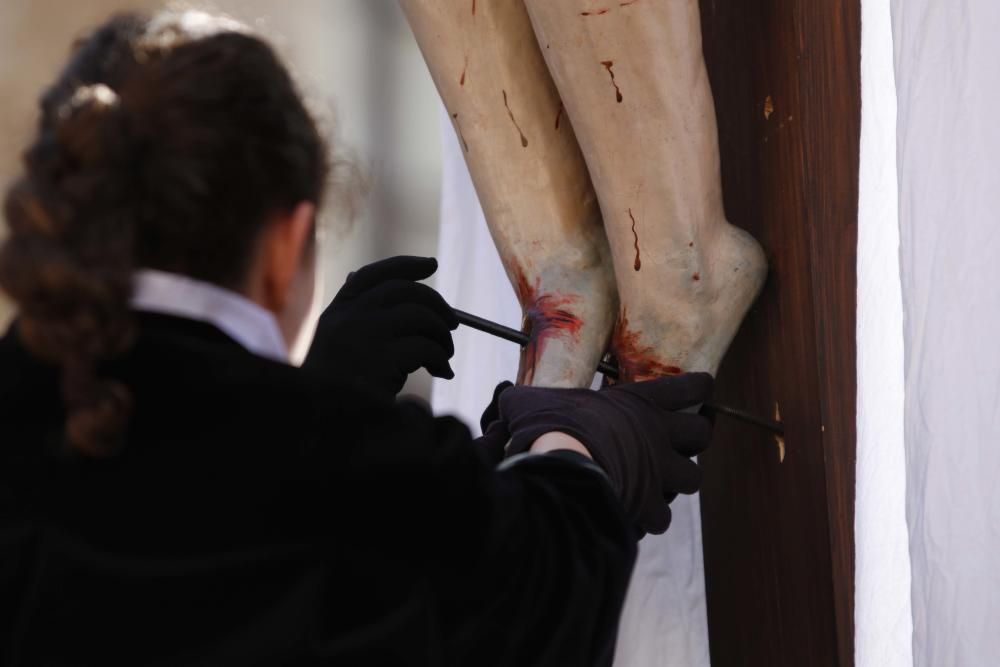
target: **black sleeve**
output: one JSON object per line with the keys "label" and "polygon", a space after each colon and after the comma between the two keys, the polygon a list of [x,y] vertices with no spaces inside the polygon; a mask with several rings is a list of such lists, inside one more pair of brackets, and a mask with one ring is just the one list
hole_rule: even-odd
{"label": "black sleeve", "polygon": [[368,507],[372,540],[387,537],[414,568],[428,573],[449,662],[468,665],[610,665],[621,607],[636,554],[635,535],[603,473],[581,456],[568,452],[522,456],[495,469],[472,441],[468,429],[454,418],[434,418],[421,406],[400,403],[393,415],[367,426],[351,461],[352,476]]}

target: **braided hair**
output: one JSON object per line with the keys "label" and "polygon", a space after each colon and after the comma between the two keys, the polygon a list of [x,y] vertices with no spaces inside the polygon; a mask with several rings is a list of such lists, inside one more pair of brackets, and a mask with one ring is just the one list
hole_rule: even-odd
{"label": "braided hair", "polygon": [[127,352],[136,333],[129,307],[133,270],[140,266],[174,272],[235,289],[242,287],[256,240],[272,214],[290,210],[300,201],[320,202],[330,167],[326,145],[284,66],[267,43],[236,21],[188,10],[148,16],[130,14],[113,17],[76,45],[67,67],[41,98],[38,133],[23,155],[24,174],[9,186],[3,208],[10,232],[0,251],[0,287],[18,304],[18,331],[23,344],[34,354],[61,369],[61,391],[66,408],[66,444],[74,451],[87,456],[108,455],[121,445],[133,401],[125,384],[100,376],[99,364]]}

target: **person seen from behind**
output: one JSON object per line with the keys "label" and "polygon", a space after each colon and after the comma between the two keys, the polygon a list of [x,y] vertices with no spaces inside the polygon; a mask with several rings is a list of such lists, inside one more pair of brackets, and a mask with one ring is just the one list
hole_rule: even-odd
{"label": "person seen from behind", "polygon": [[299,333],[313,298],[317,213],[337,164],[285,67],[265,40],[234,20],[194,11],[115,15],[76,45],[65,68],[41,99],[37,132],[24,154],[23,173],[8,189],[4,211],[9,233],[0,250],[0,286],[16,303],[18,316],[0,343],[0,665],[608,665],[639,536],[668,529],[669,499],[698,489],[701,471],[692,460],[710,441],[709,422],[684,410],[708,399],[711,376],[693,374],[591,391],[500,386],[484,417],[485,436],[474,441],[465,425],[396,397],[409,373],[421,368],[449,378],[454,312],[435,291],[419,282],[435,272],[435,259],[396,256],[353,272],[324,312],[302,367],[289,364],[288,349]]}

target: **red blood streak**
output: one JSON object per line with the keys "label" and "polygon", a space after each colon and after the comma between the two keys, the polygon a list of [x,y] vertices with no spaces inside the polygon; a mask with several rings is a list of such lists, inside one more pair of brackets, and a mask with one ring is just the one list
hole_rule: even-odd
{"label": "red blood streak", "polygon": [[697,272],[692,275],[692,280],[695,281],[700,281],[701,278],[699,272],[698,274]]}
{"label": "red blood streak", "polygon": [[472,0],[472,3],[471,12],[474,17],[476,13],[476,0]]}
{"label": "red blood streak", "polygon": [[625,7],[636,3],[639,0],[628,0],[626,1],[618,3],[620,7]]}
{"label": "red blood streak", "polygon": [[460,86],[464,86],[466,75],[468,61],[468,57],[466,54],[464,61],[463,69],[461,73],[459,82]]}
{"label": "red blood streak", "polygon": [[584,322],[569,309],[581,298],[576,295],[564,295],[556,293],[547,293],[539,294],[539,278],[532,284],[518,267],[515,271],[515,289],[524,312],[523,330],[529,337],[529,341],[522,350],[521,361],[518,377],[518,384],[529,384],[533,379],[539,361],[543,354],[547,341],[558,337],[563,338],[568,336],[576,343],[579,339],[579,332]]}
{"label": "red blood streak", "polygon": [[523,271],[520,267],[514,267],[514,287],[518,300],[522,305],[532,301],[536,298],[536,293],[538,281],[537,278],[534,285],[529,281]]}
{"label": "red blood streak", "polygon": [[629,208],[628,213],[631,219],[632,225],[632,231],[634,236],[635,250],[636,254],[634,264],[634,270],[638,272],[641,268],[641,263],[639,243],[636,227],[636,221],[632,213],[631,208]]}
{"label": "red blood streak", "polygon": [[581,12],[581,16],[595,16],[602,15],[608,13],[609,9],[607,8],[603,8],[591,11],[587,11]]}
{"label": "red blood streak", "polygon": [[678,375],[684,372],[680,367],[663,363],[657,359],[657,355],[652,347],[644,345],[640,340],[640,332],[630,330],[625,308],[623,308],[613,329],[609,352],[618,365],[620,382],[633,382],[647,380],[669,375]]}
{"label": "red blood streak", "polygon": [[455,126],[464,149],[467,153],[469,150],[469,148],[463,133],[461,127],[459,120],[459,115],[457,112],[452,114],[452,117],[455,122]]}
{"label": "red blood streak", "polygon": [[526,148],[528,145],[528,141],[517,122],[511,109],[508,103],[507,95],[505,90],[502,90],[504,103],[512,122],[519,133],[522,147]]}
{"label": "red blood streak", "polygon": [[610,76],[611,80],[616,92],[616,99],[619,104],[623,101],[623,97],[619,87],[615,80],[615,75],[612,68],[614,63],[609,60],[607,61],[601,61],[601,64],[605,67],[608,72]]}
{"label": "red blood streak", "polygon": [[559,130],[561,117],[563,113],[564,108],[562,103],[560,102],[555,121],[555,130]]}

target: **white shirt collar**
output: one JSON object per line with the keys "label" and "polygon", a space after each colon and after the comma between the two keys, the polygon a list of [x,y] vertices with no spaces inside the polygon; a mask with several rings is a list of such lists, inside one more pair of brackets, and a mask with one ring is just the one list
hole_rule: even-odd
{"label": "white shirt collar", "polygon": [[289,351],[273,314],[240,294],[213,284],[176,274],[150,269],[142,269],[134,273],[131,304],[134,309],[176,316],[206,322],[215,326],[253,353],[273,360],[289,363]]}

